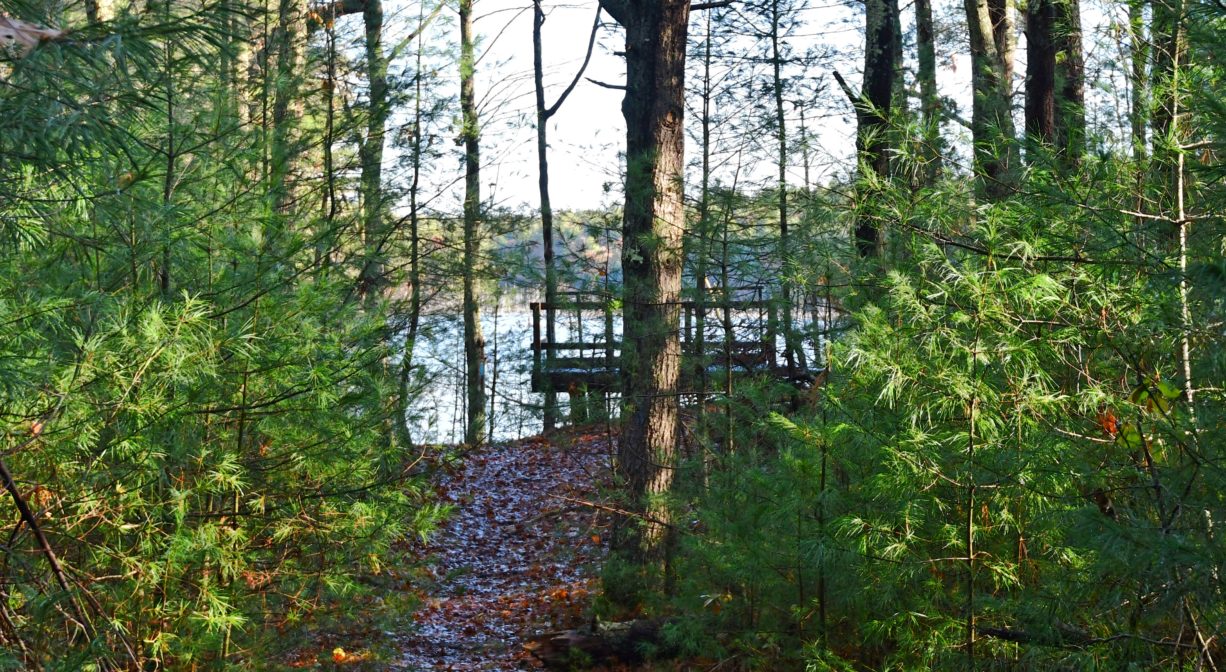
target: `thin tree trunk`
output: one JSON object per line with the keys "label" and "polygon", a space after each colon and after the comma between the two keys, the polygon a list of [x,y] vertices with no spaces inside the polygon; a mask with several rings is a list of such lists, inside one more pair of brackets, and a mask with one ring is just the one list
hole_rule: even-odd
{"label": "thin tree trunk", "polygon": [[[538,164],[540,207],[542,226],[542,249],[545,269],[546,343],[555,343],[556,323],[557,274],[553,236],[553,215],[549,190],[547,123],[549,116],[546,108],[543,78],[542,27],[546,18],[539,0],[533,0],[534,18],[533,26],[534,76],[536,100]],[[557,394],[550,383],[548,376],[544,376],[545,383],[543,429],[548,432],[554,428],[558,417]],[[547,370],[551,368],[555,354],[553,348],[547,348],[545,354],[545,365]]]}
{"label": "thin tree trunk", "polygon": [[626,196],[623,225],[624,314],[623,379],[623,431],[618,453],[618,473],[630,489],[630,511],[643,515],[641,521],[623,520],[615,540],[619,551],[631,561],[644,566],[667,566],[669,511],[661,500],[673,483],[678,431],[678,386],[680,370],[679,309],[682,264],[681,241],[684,224],[682,181],[684,166],[684,82],[689,0],[600,0],[604,9],[626,28],[627,89],[622,108],[627,124]]}
{"label": "thin tree trunk", "polygon": [[326,267],[330,264],[335,219],[339,209],[337,198],[337,176],[334,167],[334,146],[336,134],[336,104],[337,62],[338,58],[334,17],[329,17],[325,31],[326,53],[325,81],[324,85],[326,93],[325,104],[324,136],[322,145],[324,177],[326,181],[325,188],[321,190],[321,215],[325,220],[324,230],[330,232],[325,235],[320,235],[316,243],[316,262]]}
{"label": "thin tree trunk", "polygon": [[300,0],[278,0],[277,25],[272,36],[276,55],[276,77],[273,89],[272,118],[272,133],[269,195],[274,206],[280,212],[287,212],[292,204],[291,192],[289,184],[292,159],[295,152],[293,145],[293,132],[301,103],[298,85],[301,79],[304,64],[303,35],[305,24]]}
{"label": "thin tree trunk", "polygon": [[[172,262],[171,245],[175,228],[173,217],[172,199],[177,178],[176,173],[176,143],[175,108],[176,92],[174,86],[175,78],[172,71],[174,63],[174,42],[168,39],[164,45],[167,72],[165,93],[166,97],[166,131],[167,135],[166,152],[166,171],[163,182],[162,207],[171,219],[163,224],[162,234],[163,238],[160,266],[158,270],[159,288],[163,299],[169,299],[172,285],[171,266]],[[172,4],[166,2],[166,20],[170,23]]]}
{"label": "thin tree trunk", "polygon": [[1149,118],[1149,89],[1148,66],[1150,54],[1150,43],[1145,33],[1145,12],[1146,0],[1129,0],[1130,55],[1131,65],[1131,92],[1130,107],[1131,137],[1134,161],[1143,162],[1148,154],[1146,141]]}
{"label": "thin tree trunk", "polygon": [[711,17],[709,12],[706,18],[706,31],[703,54],[703,76],[701,94],[701,183],[697,216],[698,222],[698,241],[694,269],[696,292],[694,353],[698,368],[699,392],[697,403],[700,414],[705,412],[705,403],[708,380],[705,333],[709,292],[707,277],[708,258],[710,253],[710,214],[711,148],[711,105],[713,96],[711,71],[713,34]]}
{"label": "thin tree trunk", "polygon": [[905,119],[909,113],[908,96],[905,78],[904,37],[898,0],[888,0],[888,11],[893,23],[893,65],[894,69],[892,115],[898,119]]}
{"label": "thin tree trunk", "polygon": [[386,128],[389,111],[387,62],[382,44],[383,12],[381,0],[366,0],[363,11],[365,34],[365,49],[369,94],[366,136],[358,149],[361,168],[360,182],[363,210],[363,241],[365,256],[361,288],[367,300],[378,301],[384,282],[384,260],[386,253],[387,233],[384,226],[385,212],[382,185],[382,166]]}
{"label": "thin tree trunk", "polygon": [[472,0],[459,0],[461,43],[461,93],[460,97],[463,120],[462,136],[464,140],[466,177],[463,210],[463,308],[467,395],[467,420],[464,441],[472,446],[478,444],[484,435],[486,420],[485,366],[485,343],[480,320],[480,305],[476,295],[477,267],[480,262],[481,235],[480,226],[480,179],[479,130],[476,103]]}
{"label": "thin tree trunk", "polygon": [[788,156],[786,121],[784,110],[784,83],[782,77],[782,46],[780,40],[781,15],[780,0],[773,0],[771,6],[771,40],[772,88],[775,103],[777,142],[777,175],[780,260],[782,268],[781,299],[780,303],[785,359],[790,375],[796,371],[799,348],[796,344],[793,326],[792,296],[794,291],[793,274],[795,270],[792,260],[789,226],[789,208],[786,171]]}
{"label": "thin tree trunk", "polygon": [[422,35],[427,24],[438,12],[432,13],[430,20],[425,17],[425,7],[423,2],[419,7],[419,14],[416,32],[417,36],[414,109],[410,150],[411,175],[408,193],[409,199],[409,259],[408,278],[410,292],[406,331],[403,342],[398,385],[397,431],[400,445],[406,447],[412,445],[412,439],[408,427],[410,399],[415,346],[419,331],[421,308],[420,238],[419,233],[420,216],[418,199],[422,164],[422,137],[423,111],[422,107],[424,39]]}
{"label": "thin tree trunk", "polygon": [[[1185,21],[1185,5],[1183,0],[1154,0],[1151,36],[1153,47],[1153,64],[1152,77],[1154,104],[1152,123],[1152,153],[1157,175],[1157,197],[1160,212],[1171,212],[1177,209],[1176,198],[1178,178],[1178,144],[1182,141],[1185,130],[1179,122],[1178,115],[1180,90],[1178,86],[1177,65],[1186,61],[1187,33]],[[1178,226],[1164,224],[1160,236],[1167,241],[1173,241],[1178,232]]]}
{"label": "thin tree trunk", "polygon": [[934,183],[939,176],[942,168],[942,141],[940,131],[940,105],[936,74],[935,39],[931,0],[915,0],[918,72],[924,145],[922,155],[925,159],[924,176],[927,183]]}
{"label": "thin tree trunk", "polygon": [[[552,107],[546,107],[543,77],[543,42],[541,30],[546,18],[541,5],[541,0],[533,0],[534,17],[533,28],[534,62],[534,81],[536,100],[538,167],[538,179],[542,225],[542,241],[545,270],[546,314],[546,339],[548,343],[555,343],[556,321],[556,307],[558,283],[553,238],[553,214],[549,190],[547,123],[556,113],[572,91],[590,62],[600,21],[600,11],[598,7],[584,61],[575,77]],[[553,429],[558,419],[557,394],[546,375],[543,427],[546,432]],[[545,354],[546,369],[551,368],[555,355],[554,349],[548,348]]]}

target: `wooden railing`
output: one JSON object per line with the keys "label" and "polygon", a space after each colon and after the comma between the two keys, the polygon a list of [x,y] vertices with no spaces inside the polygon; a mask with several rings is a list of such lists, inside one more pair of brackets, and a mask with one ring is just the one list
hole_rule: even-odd
{"label": "wooden railing", "polygon": [[[696,374],[697,380],[688,379],[702,388],[712,373],[764,373],[803,381],[811,372],[783,371],[778,362],[779,322],[775,303],[759,288],[735,288],[731,294],[740,298],[731,298],[719,289],[710,290],[698,300],[678,301],[681,312],[680,334],[685,371]],[[618,339],[615,311],[617,304],[613,297],[592,292],[560,292],[554,304],[535,302],[530,304],[533,322],[532,350],[533,356],[532,383],[534,391],[543,391],[547,386],[557,391],[572,391],[578,387],[601,390],[613,389],[619,384],[621,343]],[[574,326],[563,330],[574,335],[549,339],[546,326],[551,310],[555,318],[555,329],[563,323]]]}

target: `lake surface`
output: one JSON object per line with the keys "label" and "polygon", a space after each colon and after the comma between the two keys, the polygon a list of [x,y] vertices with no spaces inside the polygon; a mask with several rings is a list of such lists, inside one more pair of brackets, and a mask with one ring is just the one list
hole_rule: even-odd
{"label": "lake surface", "polygon": [[[543,394],[531,392],[532,349],[532,315],[525,301],[506,301],[499,307],[484,307],[481,320],[486,340],[487,374],[487,396],[490,400],[491,441],[507,441],[537,434],[542,431]],[[419,339],[413,355],[419,374],[418,393],[412,405],[409,425],[414,441],[422,443],[457,443],[462,440],[465,423],[465,376],[462,315],[454,314],[422,315]],[[587,313],[582,320],[571,311],[558,311],[556,331],[558,341],[602,342],[605,338],[603,321]],[[713,316],[708,319],[707,340],[714,343],[723,338],[717,319]],[[797,330],[803,334],[813,334],[820,323],[812,320],[797,320]],[[816,361],[813,338],[805,338],[803,348],[809,362]],[[563,419],[569,411],[568,395],[559,392],[558,399]],[[613,322],[614,339],[620,340],[622,332],[621,316],[615,314]],[[753,319],[747,315],[737,315],[734,319],[742,325]],[[751,335],[743,329],[734,328],[739,338]],[[782,354],[782,341],[776,348]]]}
{"label": "lake surface", "polygon": [[[486,342],[487,374],[487,396],[491,402],[491,440],[504,441],[538,434],[543,430],[542,410],[545,396],[531,391],[532,345],[532,313],[522,304],[504,305],[496,310],[493,306],[483,309],[481,320]],[[431,315],[422,317],[421,332],[414,355],[423,379],[419,395],[412,404],[409,425],[415,442],[456,443],[462,441],[465,422],[464,401],[465,377],[462,315]],[[559,339],[578,340],[580,323],[574,316],[558,313],[556,331]],[[563,418],[568,411],[568,395],[559,392],[558,399]],[[614,337],[621,339],[621,318],[614,318]],[[603,331],[594,335],[589,328],[581,334],[591,339],[604,337]]]}

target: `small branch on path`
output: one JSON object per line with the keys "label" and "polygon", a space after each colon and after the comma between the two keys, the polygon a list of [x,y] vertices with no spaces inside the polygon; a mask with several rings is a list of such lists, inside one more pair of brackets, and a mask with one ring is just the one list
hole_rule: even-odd
{"label": "small branch on path", "polygon": [[585,507],[592,508],[616,514],[617,515],[631,517],[640,519],[650,523],[660,525],[672,529],[678,529],[676,526],[668,522],[652,518],[640,513],[632,512],[588,501],[576,499],[559,495],[548,494],[549,497],[578,504]]}
{"label": "small branch on path", "polygon": [[577,506],[572,506],[547,510],[536,515],[521,521],[508,521],[499,524],[503,526],[526,525],[535,523],[552,516],[575,512],[583,509],[585,507]]}

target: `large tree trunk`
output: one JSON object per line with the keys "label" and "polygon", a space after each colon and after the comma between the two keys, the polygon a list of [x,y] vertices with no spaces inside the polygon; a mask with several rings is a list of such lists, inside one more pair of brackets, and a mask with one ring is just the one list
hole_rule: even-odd
{"label": "large tree trunk", "polygon": [[[866,0],[865,47],[865,59],[862,89],[858,97],[847,91],[853,101],[857,118],[857,148],[862,169],[870,170],[882,180],[889,176],[889,120],[894,94],[894,82],[896,67],[894,51],[898,43],[895,34],[896,22],[892,14],[897,11],[897,0]],[[878,220],[870,214],[861,216],[856,225],[855,236],[857,249],[861,257],[879,256],[883,242]]]}
{"label": "large tree trunk", "polygon": [[929,183],[935,182],[941,171],[942,156],[940,126],[941,114],[936,75],[935,36],[931,0],[915,0],[918,73],[924,145],[922,155],[926,160],[924,174],[925,181]]}
{"label": "large tree trunk", "polygon": [[1014,44],[1011,0],[965,0],[972,64],[972,86],[973,92],[972,133],[974,145],[974,162],[980,193],[990,200],[1002,198],[1012,191],[1015,173],[1014,127],[1011,111],[1011,89]]}
{"label": "large tree trunk", "polygon": [[626,29],[627,84],[622,108],[627,124],[627,156],[623,237],[624,306],[623,321],[623,430],[618,453],[617,472],[629,488],[631,513],[642,514],[642,520],[623,520],[616,539],[618,551],[636,564],[653,565],[665,563],[670,515],[660,499],[673,484],[678,428],[678,382],[680,369],[679,312],[684,221],[682,182],[684,163],[684,72],[690,0],[601,0],[602,7]]}
{"label": "large tree trunk", "polygon": [[1056,64],[1057,48],[1055,42],[1057,3],[1063,0],[1032,0],[1028,3],[1025,31],[1027,42],[1027,58],[1025,92],[1025,130],[1028,137],[1034,141],[1049,145],[1054,142],[1056,123]]}
{"label": "large tree trunk", "polygon": [[479,443],[485,435],[486,407],[485,380],[485,343],[480,320],[480,306],[476,295],[477,267],[480,262],[480,183],[479,130],[476,103],[472,0],[460,0],[459,5],[461,40],[461,104],[463,120],[462,136],[464,141],[466,174],[463,210],[463,311],[465,356],[467,379],[467,394],[465,442],[471,445]]}
{"label": "large tree trunk", "polygon": [[1084,62],[1081,43],[1079,4],[1076,0],[1031,0],[1028,6],[1026,26],[1027,48],[1027,70],[1025,90],[1025,131],[1031,141],[1052,147],[1071,162],[1076,162],[1084,152],[1085,119],[1084,114]]}
{"label": "large tree trunk", "polygon": [[1058,52],[1057,61],[1057,83],[1059,87],[1059,96],[1057,104],[1055,145],[1064,152],[1069,160],[1076,162],[1085,154],[1085,71],[1079,0],[1065,0],[1057,4],[1058,18],[1055,40]]}

